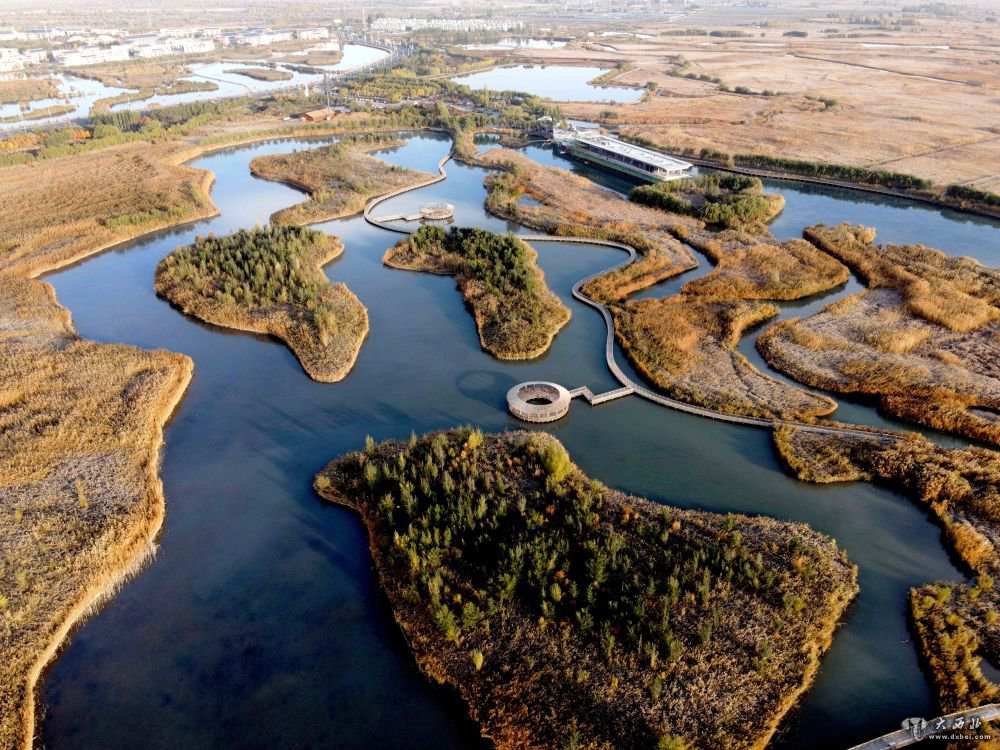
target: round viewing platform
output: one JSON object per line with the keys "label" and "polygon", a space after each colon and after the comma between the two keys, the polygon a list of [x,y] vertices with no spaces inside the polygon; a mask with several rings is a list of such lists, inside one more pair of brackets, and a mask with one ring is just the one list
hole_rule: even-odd
{"label": "round viewing platform", "polygon": [[421,220],[437,221],[441,221],[453,219],[454,215],[454,205],[444,202],[434,202],[422,206],[419,213]]}
{"label": "round viewing platform", "polygon": [[507,394],[507,402],[510,413],[522,420],[537,423],[543,423],[558,420],[568,412],[572,398],[570,392],[562,386],[552,382],[526,382],[512,387]]}

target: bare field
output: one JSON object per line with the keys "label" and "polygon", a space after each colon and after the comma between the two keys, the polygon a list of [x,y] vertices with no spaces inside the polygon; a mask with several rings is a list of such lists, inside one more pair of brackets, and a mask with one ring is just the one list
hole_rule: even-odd
{"label": "bare field", "polygon": [[[1000,189],[1000,98],[994,95],[1000,86],[1000,67],[995,47],[1000,31],[996,24],[975,28],[957,19],[898,34],[847,39],[825,38],[819,32],[835,23],[819,17],[812,22],[757,31],[752,39],[713,39],[702,37],[660,37],[650,40],[614,40],[618,52],[574,48],[530,53],[551,63],[568,60],[632,62],[635,67],[614,82],[642,86],[651,81],[659,85],[659,94],[634,105],[571,103],[561,107],[566,115],[593,120],[610,108],[619,114],[611,123],[625,127],[627,133],[643,136],[670,150],[709,148],[732,153],[753,153],[900,171],[929,179],[941,185],[957,182],[984,181],[984,189]],[[724,93],[716,83],[683,79],[669,74],[678,68],[678,55],[689,62],[686,73],[716,77],[732,91]],[[782,37],[784,28],[808,27],[806,39]],[[734,93],[741,86],[754,94]],[[886,44],[872,49],[864,44]]]}

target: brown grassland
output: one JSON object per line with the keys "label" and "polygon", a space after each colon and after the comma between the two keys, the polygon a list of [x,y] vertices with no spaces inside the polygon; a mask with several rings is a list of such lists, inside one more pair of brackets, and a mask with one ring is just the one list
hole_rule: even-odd
{"label": "brown grassland", "polygon": [[542,750],[567,746],[605,750],[627,747],[763,749],[783,717],[811,682],[839,618],[857,591],[856,571],[833,541],[800,524],[674,509],[620,493],[584,476],[555,439],[544,433],[511,432],[486,436],[475,430],[458,430],[368,447],[333,461],[316,478],[314,486],[325,498],[357,510],[368,529],[371,552],[383,587],[422,672],[457,691],[497,750]]}
{"label": "brown grassland", "polygon": [[[701,227],[698,220],[632,203],[580,176],[563,169],[540,165],[521,154],[503,149],[493,149],[476,156],[477,163],[506,171],[488,178],[487,209],[492,213],[540,231],[565,236],[588,237],[625,243],[635,248],[642,256],[638,262],[595,279],[585,285],[584,290],[591,298],[606,302],[621,299],[631,293],[695,267],[697,262],[689,250],[670,233],[676,227]],[[523,195],[539,201],[541,205],[525,205],[517,203]]]}
{"label": "brown grassland", "polygon": [[837,406],[832,400],[789,385],[760,372],[735,348],[745,330],[776,315],[779,309],[773,304],[743,300],[717,299],[692,295],[677,295],[661,299],[636,300],[612,307],[617,338],[628,358],[642,375],[674,399],[731,413],[768,418],[807,419],[831,413]]}
{"label": "brown grassland", "polygon": [[272,222],[283,224],[306,224],[332,220],[360,212],[368,199],[410,185],[415,185],[432,178],[430,174],[389,164],[370,155],[366,152],[398,145],[401,141],[391,136],[353,142],[349,141],[286,154],[258,157],[251,161],[250,170],[257,176],[286,183],[309,193],[308,201],[277,211],[271,218]]}
{"label": "brown grassland", "polygon": [[[995,63],[996,23],[983,22],[984,6],[957,5],[955,13],[937,13],[928,6],[892,18],[850,2],[817,14],[805,3],[790,3],[767,11],[767,28],[753,28],[752,38],[708,38],[697,29],[728,28],[745,32],[747,27],[711,8],[662,27],[663,36],[651,27],[652,39],[614,39],[614,49],[587,49],[574,44],[558,49],[523,52],[543,62],[632,66],[614,83],[657,87],[654,94],[633,105],[610,107],[602,103],[571,102],[562,105],[563,116],[597,121],[608,108],[617,113],[610,123],[623,127],[624,133],[644,137],[672,152],[707,148],[732,153],[752,153],[898,171],[930,179],[941,185],[969,181],[1000,193],[1000,175],[988,166],[1000,162],[1000,100],[992,94],[1000,87],[1000,70]],[[849,22],[850,17],[881,15],[885,23],[908,16],[913,25],[889,29]],[[808,38],[785,38],[786,30],[808,33]],[[722,81],[695,80],[682,75],[705,76]],[[738,93],[737,86],[754,93]]]}
{"label": "brown grassland", "polygon": [[59,97],[58,81],[50,77],[32,78],[0,80],[0,104],[10,104]]}
{"label": "brown grassland", "polygon": [[730,229],[716,233],[700,230],[688,230],[681,234],[684,240],[711,258],[716,265],[712,272],[683,286],[682,290],[685,294],[734,299],[755,299],[786,300],[797,299],[831,289],[849,280],[849,271],[845,266],[805,240],[797,239],[781,242],[765,231],[751,232]]}
{"label": "brown grassland", "polygon": [[309,376],[320,382],[335,382],[344,378],[352,368],[368,331],[367,309],[343,283],[330,284],[321,268],[344,252],[340,239],[297,227],[270,227],[263,229],[241,231],[223,238],[197,238],[194,245],[178,248],[159,263],[155,276],[155,290],[186,313],[218,326],[273,335],[287,343]]}
{"label": "brown grassland", "polygon": [[[570,311],[546,285],[543,274],[537,263],[537,252],[528,244],[514,237],[503,237],[489,233],[475,233],[469,239],[448,242],[446,236],[436,236],[428,228],[399,242],[384,253],[383,262],[389,267],[439,274],[454,275],[461,294],[474,317],[482,348],[496,358],[510,360],[533,359],[547,351],[556,335],[570,319]],[[471,251],[476,240],[485,239],[484,245],[508,243],[524,276],[519,284],[492,284],[485,273],[478,273]]]}
{"label": "brown grassland", "polygon": [[51,287],[39,281],[5,277],[0,282],[0,495],[0,655],[0,746],[30,748],[34,715],[33,690],[41,672],[71,628],[97,600],[110,594],[122,577],[145,557],[163,519],[164,507],[157,462],[163,426],[183,394],[192,373],[192,362],[182,355],[82,340],[73,333],[68,313],[57,305]]}
{"label": "brown grassland", "polygon": [[[993,450],[973,447],[963,450],[941,447],[914,435],[904,437],[818,434],[783,426],[775,431],[775,441],[783,460],[800,479],[816,482],[865,480],[883,483],[901,490],[928,507],[944,529],[950,546],[976,576],[972,583],[955,585],[939,583],[911,589],[910,606],[922,651],[926,659],[944,711],[953,711],[998,700],[1000,688],[983,674],[979,660],[1000,663],[1000,594],[993,583],[1000,569],[1000,456]],[[994,747],[988,741],[960,747]]]}
{"label": "brown grassland", "polygon": [[881,409],[905,419],[976,439],[1000,444],[1000,273],[966,258],[952,258],[924,246],[873,246],[873,231],[842,225],[810,228],[806,236],[859,273],[871,289],[867,292],[839,300],[807,319],[783,321],[764,332],[758,340],[758,348],[771,365],[804,383],[831,391],[878,396]]}
{"label": "brown grassland", "polygon": [[0,275],[35,276],[145,232],[217,213],[208,196],[213,178],[209,172],[179,165],[184,156],[168,144],[135,143],[24,165],[4,167],[0,188],[0,214],[4,221],[4,231],[0,239]]}

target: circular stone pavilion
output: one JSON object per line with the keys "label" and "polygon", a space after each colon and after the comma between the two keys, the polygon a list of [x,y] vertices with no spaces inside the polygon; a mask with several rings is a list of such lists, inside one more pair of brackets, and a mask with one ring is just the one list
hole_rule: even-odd
{"label": "circular stone pavilion", "polygon": [[568,412],[572,398],[570,392],[562,386],[552,382],[526,382],[515,386],[507,392],[507,402],[509,411],[518,418],[529,422],[542,423],[558,420]]}

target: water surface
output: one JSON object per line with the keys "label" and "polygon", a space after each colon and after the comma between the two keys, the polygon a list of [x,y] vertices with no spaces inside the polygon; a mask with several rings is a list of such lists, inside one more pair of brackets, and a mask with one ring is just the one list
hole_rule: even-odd
{"label": "water surface", "polygon": [[607,72],[605,68],[576,66],[546,66],[522,65],[497,68],[486,71],[453,78],[455,82],[466,85],[475,90],[488,89],[495,91],[519,91],[554,101],[579,101],[621,103],[632,103],[640,100],[644,89],[616,86],[593,86],[590,81]]}
{"label": "water surface", "polygon": [[[387,269],[380,257],[399,237],[355,218],[318,225],[343,239],[347,250],[325,270],[332,280],[345,282],[369,309],[371,330],[352,373],[337,385],[311,382],[286,347],[272,339],[227,331],[184,316],[152,293],[153,268],[174,247],[209,231],[224,233],[266,221],[271,212],[302,199],[300,192],[250,176],[247,166],[252,157],[316,145],[284,141],[224,151],[194,162],[218,175],[213,191],[221,216],[128,244],[48,277],[82,336],[183,352],[195,361],[195,378],[167,433],[162,469],[168,512],[157,559],[77,632],[42,686],[48,712],[39,730],[46,748],[410,748],[483,748],[452,693],[431,686],[416,670],[372,575],[364,532],[352,512],[322,503],[309,488],[312,476],[328,459],[362,446],[366,433],[380,440],[471,422],[491,431],[523,427],[504,411],[505,391],[520,380],[539,378],[600,391],[618,386],[603,363],[604,323],[598,314],[570,297],[574,281],[620,260],[619,252],[593,246],[538,242],[539,260],[549,285],[574,314],[545,356],[531,362],[498,362],[480,350],[474,324],[450,278]],[[593,408],[576,401],[567,418],[549,427],[585,471],[616,488],[685,508],[758,514],[799,521],[835,538],[859,566],[861,591],[801,708],[786,723],[778,747],[832,750],[896,728],[903,717],[936,713],[907,625],[906,594],[913,585],[962,577],[944,550],[939,529],[916,504],[886,489],[861,484],[813,487],[782,472],[768,432],[696,418],[631,397]],[[856,204],[832,192],[816,194],[782,183],[789,205],[775,231],[794,235],[807,223],[863,215],[895,237],[920,236],[950,252],[965,253],[960,222],[944,212],[872,203]],[[378,211],[391,214],[437,199],[455,204],[457,223],[505,231],[510,224],[482,212],[484,170],[451,163],[447,181],[387,202]],[[382,158],[431,172],[450,144],[435,135],[419,135]],[[997,226],[978,222],[965,240],[997,240]],[[549,150],[532,146],[529,156],[565,164]]]}

